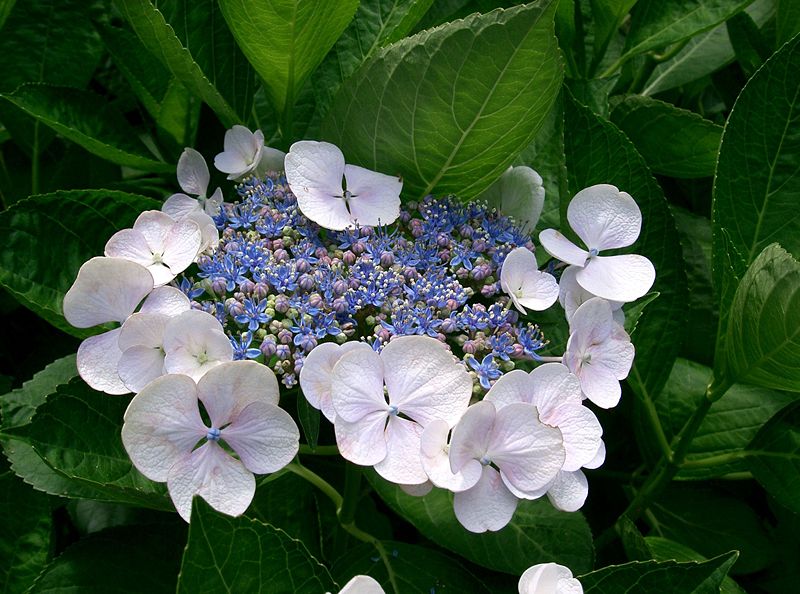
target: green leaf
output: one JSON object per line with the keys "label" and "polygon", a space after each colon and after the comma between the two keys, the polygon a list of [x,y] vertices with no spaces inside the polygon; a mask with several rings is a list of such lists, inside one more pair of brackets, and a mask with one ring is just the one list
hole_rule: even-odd
{"label": "green leaf", "polygon": [[691,178],[713,176],[722,132],[721,127],[692,112],[675,107],[671,104],[632,94],[616,105],[611,115],[611,121],[627,135],[647,162],[653,172],[677,178]]}
{"label": "green leaf", "polygon": [[12,93],[3,94],[2,98],[14,105],[68,139],[78,144],[90,152],[115,163],[146,171],[161,172],[170,172],[174,170],[174,165],[155,160],[143,144],[139,141],[137,133],[106,99],[90,91],[40,84],[31,84],[22,86]]}
{"label": "green leaf", "polygon": [[648,51],[661,48],[690,38],[720,24],[747,7],[754,0],[683,0],[679,2],[665,2],[661,0],[639,0],[633,10],[630,32],[626,40],[623,59]]}
{"label": "green leaf", "polygon": [[[190,3],[185,0],[170,0],[158,3],[158,7],[150,0],[118,0],[116,4],[131,25],[144,46],[161,61],[182,84],[211,107],[226,127],[245,122],[249,117],[256,88],[254,73],[236,44],[220,13],[219,5],[212,0],[198,0]],[[274,31],[265,30],[258,33],[263,38],[273,35]]]}
{"label": "green leaf", "polygon": [[762,521],[756,511],[740,498],[712,488],[680,485],[671,487],[649,508],[650,517],[656,534],[681,542],[709,558],[731,550],[739,550],[739,558],[732,570],[736,574],[752,573],[767,567],[774,559],[773,547]]}
{"label": "green leaf", "polygon": [[90,389],[82,380],[77,378],[58,387],[37,410],[30,424],[9,431],[13,436],[28,441],[47,466],[68,479],[103,494],[103,500],[169,510],[174,509],[166,496],[165,486],[148,480],[133,467],[123,446],[120,435],[123,415],[128,403],[128,398],[110,396]]}
{"label": "green leaf", "polygon": [[777,0],[777,29],[776,40],[779,47],[792,38],[798,33],[800,33],[800,4],[792,0]]}
{"label": "green leaf", "polygon": [[0,0],[0,30],[5,23],[8,17],[16,2],[16,0]]}
{"label": "green leaf", "polygon": [[325,567],[312,557],[302,542],[292,538],[282,530],[246,517],[233,518],[216,512],[202,498],[194,497],[188,540],[180,570],[177,593],[215,592],[260,592],[267,588],[271,594],[317,594],[336,589],[333,580]]}
{"label": "green leaf", "polygon": [[297,411],[299,420],[302,427],[306,442],[312,449],[316,448],[320,427],[320,411],[310,405],[305,397],[302,393],[297,393]]}
{"label": "green leaf", "polygon": [[624,515],[619,518],[617,525],[621,539],[627,558],[631,561],[646,561],[653,558],[648,549],[644,538],[634,522]]}
{"label": "green leaf", "polygon": [[50,538],[53,527],[50,504],[46,495],[34,492],[11,472],[7,471],[0,474],[0,506],[5,512],[0,517],[0,531],[4,537],[0,541],[0,588],[4,592],[24,592],[32,583],[41,570],[46,565],[50,548]]}
{"label": "green leaf", "polygon": [[[699,79],[712,73],[734,60],[735,53],[730,41],[725,23],[688,40],[685,47],[674,57],[656,66],[642,93],[646,95],[651,95],[677,87]],[[745,11],[760,28],[775,15],[775,0],[755,0]]]}
{"label": "green leaf", "polygon": [[341,89],[323,125],[323,137],[343,147],[348,161],[377,171],[403,175],[405,197],[416,199],[431,193],[455,193],[464,199],[474,197],[488,187],[533,139],[557,97],[562,78],[562,68],[553,28],[554,1],[544,0],[538,3],[471,16],[398,42],[380,51],[362,66]]}
{"label": "green leaf", "polygon": [[174,593],[181,549],[185,532],[183,525],[176,523],[168,526],[150,525],[115,528],[88,536],[70,547],[47,567],[37,579],[31,591],[43,594],[78,592],[89,594],[101,594],[109,592],[132,594],[147,592],[153,594]]}
{"label": "green leaf", "polygon": [[777,501],[795,513],[800,513],[800,400],[790,404],[772,418],[758,433],[748,447],[748,467],[756,478]]}
{"label": "green leaf", "polygon": [[[672,540],[666,538],[653,536],[647,536],[644,540],[654,559],[658,561],[667,561],[672,560],[680,562],[697,561],[705,561],[708,559],[692,549]],[[731,577],[727,576],[722,579],[719,590],[720,594],[747,594]]]}
{"label": "green leaf", "polygon": [[[744,457],[733,459],[723,464],[703,465],[704,461],[726,454],[743,451],[763,425],[778,411],[793,400],[791,395],[753,386],[734,384],[721,399],[713,403],[691,444],[686,460],[690,466],[681,469],[677,476],[684,479],[706,479],[747,470]],[[702,402],[707,388],[712,380],[712,370],[708,367],[679,358],[673,367],[666,385],[655,401],[655,407],[668,441],[674,438]]]}
{"label": "green leaf", "polygon": [[800,322],[800,263],[777,244],[771,244],[758,256],[740,282],[731,305],[726,342],[726,361],[718,364],[719,377],[771,388],[800,392]]}
{"label": "green leaf", "polygon": [[602,59],[611,40],[620,26],[624,18],[638,0],[590,0],[591,10],[594,29],[594,51],[593,64],[599,64]]}
{"label": "green leaf", "polygon": [[[641,236],[628,251],[649,257],[658,273],[652,290],[660,296],[646,307],[632,337],[637,353],[634,365],[628,379],[638,393],[657,394],[666,380],[681,343],[685,324],[687,295],[685,271],[682,260],[674,256],[681,252],[674,221],[660,187],[650,173],[644,161],[630,142],[620,130],[568,96],[565,105],[565,146],[570,191],[573,195],[581,189],[599,183],[612,184],[633,196],[641,210],[643,219]],[[565,215],[567,203],[562,200],[562,216]],[[561,229],[568,228],[565,222]]]}
{"label": "green leaf", "polygon": [[772,52],[765,39],[752,19],[747,13],[743,12],[736,15],[726,22],[729,37],[739,63],[743,71],[748,78],[753,75]]}
{"label": "green leaf", "polygon": [[[397,542],[383,542],[384,547],[391,552],[390,563],[399,590],[404,594],[429,594],[433,592],[460,592],[474,594],[486,594],[498,592],[493,579],[491,590],[456,559],[431,548]],[[342,586],[356,575],[368,575],[379,581],[387,593],[393,591],[385,566],[378,556],[375,548],[370,545],[361,544],[336,561],[332,572]]]}
{"label": "green leaf", "polygon": [[37,373],[21,387],[0,397],[0,412],[2,412],[3,427],[7,428],[29,423],[37,407],[45,402],[47,396],[55,391],[58,386],[66,383],[78,375],[76,364],[76,354],[71,354],[56,360]]}
{"label": "green leaf", "polygon": [[[219,0],[221,11],[240,48],[262,78],[266,90],[272,104],[280,114],[290,114],[299,90],[307,78],[321,62],[352,18],[359,3],[355,0],[330,0],[322,3],[312,0],[274,0],[270,2],[254,3],[243,0]],[[285,137],[290,135],[284,130]]]}
{"label": "green leaf", "polygon": [[661,594],[665,592],[679,592],[683,594],[710,594],[718,591],[723,578],[736,559],[737,553],[733,551],[705,562],[695,562],[679,563],[672,561],[660,561],[631,562],[626,564],[609,566],[578,577],[584,588],[584,594],[617,594],[621,592],[635,592],[639,594]]}
{"label": "green leaf", "polygon": [[452,493],[436,488],[424,497],[409,496],[395,485],[370,472],[365,474],[376,492],[396,513],[413,524],[426,538],[474,563],[499,571],[519,575],[533,564],[553,561],[567,566],[580,573],[592,567],[593,549],[590,529],[582,514],[562,512],[554,509],[548,501],[540,500],[533,501],[521,500],[511,523],[500,531],[477,534],[468,532],[457,520],[453,512]]}
{"label": "green leaf", "polygon": [[[5,239],[6,248],[0,255],[0,283],[13,294],[18,301],[60,329],[76,336],[88,336],[92,331],[78,330],[69,325],[63,317],[61,307],[63,296],[75,280],[79,267],[90,258],[103,253],[105,242],[119,229],[131,226],[138,215],[144,210],[161,208],[159,202],[143,196],[108,190],[73,190],[33,196],[0,213],[0,231]],[[49,241],[40,241],[45,236]]]}

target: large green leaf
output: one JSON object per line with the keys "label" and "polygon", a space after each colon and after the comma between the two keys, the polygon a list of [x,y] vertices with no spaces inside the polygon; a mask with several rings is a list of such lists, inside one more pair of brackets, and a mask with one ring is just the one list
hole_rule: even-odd
{"label": "large green leaf", "polygon": [[627,38],[623,58],[644,52],[665,47],[690,38],[697,34],[711,29],[747,7],[754,0],[682,0],[678,2],[665,2],[661,0],[639,0],[633,10],[630,32]]}
{"label": "large green leaf", "polygon": [[133,467],[121,441],[120,433],[123,415],[128,403],[128,398],[110,396],[90,389],[81,379],[77,378],[58,387],[37,410],[30,424],[11,430],[11,435],[30,443],[47,466],[68,479],[103,494],[103,500],[127,503],[166,510],[172,510],[171,502],[167,499],[165,486],[148,480]]}
{"label": "large green leaf", "polygon": [[612,565],[578,577],[584,588],[584,594],[618,594],[622,592],[636,592],[636,594],[662,594],[666,592],[672,592],[684,594],[709,594],[719,591],[720,585],[727,572],[736,559],[737,553],[733,551],[704,562],[692,562],[680,563],[672,561],[637,561],[619,565]]}
{"label": "large green leaf", "polygon": [[475,15],[413,36],[383,49],[361,67],[341,89],[323,125],[323,136],[342,147],[348,161],[374,170],[403,176],[405,197],[416,199],[431,193],[455,193],[464,198],[474,197],[490,185],[534,138],[558,94],[563,72],[553,28],[554,1],[543,0],[537,3]]}
{"label": "large green leaf", "polygon": [[[384,547],[391,552],[390,564],[399,590],[404,594],[429,594],[433,592],[459,592],[473,594],[499,593],[493,576],[491,590],[456,559],[431,548],[397,542],[383,542]],[[352,549],[335,563],[332,572],[341,586],[357,575],[368,575],[380,582],[386,592],[393,592],[385,566],[378,556],[373,546],[363,544]]]}
{"label": "large green leaf", "polygon": [[[713,404],[693,439],[686,459],[690,466],[679,471],[678,478],[705,479],[746,470],[744,458],[731,461],[723,465],[701,466],[704,461],[720,455],[743,451],[761,427],[778,411],[793,400],[791,395],[753,386],[734,384],[724,396]],[[708,367],[680,358],[675,363],[666,385],[655,401],[655,407],[668,440],[674,438],[705,397],[705,391],[712,379],[712,370]]]}
{"label": "large green leaf", "polygon": [[72,354],[58,359],[48,365],[20,387],[0,397],[0,406],[3,427],[9,427],[27,424],[32,418],[37,407],[45,402],[47,396],[55,391],[58,386],[66,383],[78,375],[76,364],[76,355]]}
{"label": "large green leaf", "polygon": [[146,592],[153,594],[174,593],[185,529],[180,524],[168,524],[163,526],[155,525],[134,526],[109,529],[86,537],[70,547],[47,567],[37,579],[31,591],[43,594],[63,594],[69,592],[79,592],[87,594],[102,594],[110,592],[125,594],[135,594]]}
{"label": "large green leaf", "polygon": [[[254,72],[236,44],[220,13],[220,8],[215,0],[168,0],[155,4],[150,0],[118,0],[117,4],[145,47],[158,58],[183,85],[198,96],[212,108],[225,126],[246,122],[249,117],[256,88]],[[260,38],[269,39],[276,31],[263,30],[258,33]]]}
{"label": "large green leaf", "polygon": [[636,4],[637,0],[590,0],[592,20],[594,30],[593,57],[592,61],[594,65],[599,64],[602,59],[613,36],[632,7]]}
{"label": "large green leaf", "polygon": [[735,381],[796,392],[800,392],[800,288],[800,263],[777,244],[772,244],[761,253],[752,264],[737,287],[730,310],[726,343],[726,359],[717,361],[719,376]]}
{"label": "large green leaf", "polygon": [[403,518],[412,523],[425,537],[473,562],[498,571],[519,575],[533,564],[553,561],[567,566],[578,572],[586,571],[592,566],[593,548],[590,529],[582,514],[562,512],[554,509],[547,500],[521,501],[510,524],[500,531],[477,534],[469,532],[458,522],[453,511],[452,493],[436,488],[424,497],[416,497],[406,494],[396,485],[386,482],[373,473],[366,473],[367,477],[375,490],[388,505]]}
{"label": "large green leaf", "polygon": [[283,531],[268,524],[244,517],[234,518],[215,512],[201,497],[194,498],[188,541],[182,561],[177,593],[215,592],[268,592],[272,594],[317,594],[336,589],[333,580],[325,567],[312,557],[303,543],[292,538]]}
{"label": "large green leaf", "polygon": [[778,47],[800,32],[800,5],[794,0],[777,0],[777,17],[776,22],[777,26],[776,39]]}
{"label": "large green leaf", "polygon": [[748,466],[755,477],[776,500],[796,514],[800,513],[800,401],[792,403],[777,414],[761,429],[748,447]]}
{"label": "large green leaf", "polygon": [[716,167],[717,157],[722,131],[721,127],[692,112],[675,107],[671,104],[632,94],[617,104],[611,114],[611,119],[630,139],[644,158],[653,172],[677,178],[691,178],[712,176]]}
{"label": "large green leaf", "polygon": [[[697,561],[705,561],[708,559],[692,549],[672,540],[666,538],[653,536],[647,536],[644,540],[654,559],[658,561],[667,561],[672,560],[680,562]],[[744,590],[730,577],[726,576],[720,585],[719,594],[746,594]]]}
{"label": "large green leaf", "polygon": [[108,101],[95,93],[72,88],[39,84],[23,85],[12,93],[1,95],[4,99],[71,141],[75,142],[90,152],[115,163],[146,171],[169,172],[174,170],[174,165],[158,161],[139,140],[137,133]]}
{"label": "large green leaf", "polygon": [[[568,96],[565,103],[565,149],[571,194],[591,185],[602,183],[612,184],[634,197],[642,213],[642,233],[630,251],[648,257],[655,266],[657,276],[652,291],[659,292],[660,296],[646,307],[632,337],[637,353],[629,378],[630,383],[639,394],[657,394],[665,382],[682,341],[687,299],[686,278],[682,260],[676,256],[681,250],[674,221],[660,187],[650,173],[644,161],[631,143],[620,130]],[[567,202],[562,200],[562,216],[566,210]]]}
{"label": "large green leaf", "polygon": [[131,224],[143,210],[160,208],[159,202],[143,196],[108,190],[76,190],[33,196],[0,213],[0,231],[5,239],[5,248],[0,256],[0,283],[14,295],[18,301],[57,327],[76,336],[86,336],[88,332],[72,328],[63,317],[61,307],[63,296],[75,280],[79,267],[91,257],[102,254],[106,242],[114,232]]}

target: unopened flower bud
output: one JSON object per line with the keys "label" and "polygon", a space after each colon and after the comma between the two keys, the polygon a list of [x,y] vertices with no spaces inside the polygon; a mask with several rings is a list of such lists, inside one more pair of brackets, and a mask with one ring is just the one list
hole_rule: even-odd
{"label": "unopened flower bud", "polygon": [[360,241],[355,241],[351,246],[350,250],[357,256],[363,254],[365,250],[365,244]]}
{"label": "unopened flower bud", "polygon": [[315,293],[311,295],[310,294],[308,302],[310,306],[316,308],[320,308],[324,305],[324,301],[322,297],[317,293]]}
{"label": "unopened flower bud", "polygon": [[245,279],[240,285],[240,291],[246,295],[251,295],[255,287],[255,283],[248,279]]}
{"label": "unopened flower bud", "polygon": [[276,297],[275,302],[275,307],[274,305],[276,311],[284,314],[289,310],[290,306],[288,297],[282,294],[281,294]]}
{"label": "unopened flower bud", "polygon": [[283,361],[289,358],[291,354],[290,347],[286,344],[281,344],[276,346],[276,354],[279,360]]}
{"label": "unopened flower bud", "polygon": [[268,296],[269,292],[269,287],[265,283],[259,282],[255,284],[252,294],[254,298],[261,300]]}
{"label": "unopened flower bud", "polygon": [[475,341],[469,340],[466,340],[462,346],[462,349],[465,354],[474,354],[478,351]]}
{"label": "unopened flower bud", "polygon": [[310,264],[307,259],[303,258],[298,258],[295,263],[297,272],[302,274],[308,272],[310,269]]}
{"label": "unopened flower bud", "polygon": [[226,295],[227,289],[227,282],[222,278],[218,277],[212,281],[211,286],[212,291],[215,295],[222,296]]}
{"label": "unopened flower bud", "polygon": [[385,268],[390,268],[394,263],[394,256],[391,252],[385,251],[380,255],[380,265]]}
{"label": "unopened flower bud", "polygon": [[332,307],[336,314],[341,315],[347,312],[348,308],[347,302],[343,297],[339,297],[333,300]]}
{"label": "unopened flower bud", "polygon": [[279,262],[283,262],[289,260],[289,255],[287,251],[281,248],[276,250],[272,253],[275,260]]}
{"label": "unopened flower bud", "polygon": [[290,330],[284,328],[279,331],[277,336],[280,343],[286,345],[292,342],[293,336]]}
{"label": "unopened flower bud", "polygon": [[346,265],[351,266],[356,263],[356,254],[350,250],[346,250],[342,256],[342,260]]}
{"label": "unopened flower bud", "polygon": [[271,339],[266,339],[261,343],[260,348],[261,353],[268,359],[275,355],[277,351],[277,346],[275,342]]}
{"label": "unopened flower bud", "polygon": [[298,285],[300,289],[307,292],[313,289],[314,285],[314,278],[308,274],[302,274],[298,279]]}

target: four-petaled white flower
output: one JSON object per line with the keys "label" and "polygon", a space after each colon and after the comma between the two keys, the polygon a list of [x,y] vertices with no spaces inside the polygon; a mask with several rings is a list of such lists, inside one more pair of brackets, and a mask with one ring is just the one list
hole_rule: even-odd
{"label": "four-petaled white flower", "polygon": [[[199,495],[215,509],[229,515],[240,515],[247,509],[255,493],[255,474],[271,473],[285,467],[299,450],[299,430],[289,414],[278,407],[279,389],[274,373],[267,367],[251,361],[237,361],[223,364],[213,369],[197,383],[185,375],[165,375],[154,380],[133,398],[124,415],[122,441],[135,467],[151,480],[165,482],[178,513],[189,522],[193,495]],[[205,424],[199,411],[199,401],[203,404],[210,420],[210,427]],[[239,457],[235,459],[219,444],[223,442]]]}
{"label": "four-petaled white flower", "polygon": [[537,311],[542,311],[550,307],[558,299],[559,291],[558,283],[552,275],[538,270],[535,255],[525,247],[518,247],[511,251],[503,261],[500,277],[501,288],[508,294],[516,308],[523,314],[527,313],[525,307]]}
{"label": "four-petaled white flower", "polygon": [[539,497],[561,469],[565,460],[565,451],[560,430],[541,423],[536,406],[525,403],[508,404],[498,410],[493,402],[484,400],[469,407],[453,430],[449,453],[452,472],[471,472],[467,466],[482,470],[476,485],[454,494],[454,513],[464,527],[473,532],[496,531],[506,526],[513,516],[519,498],[532,499]]}
{"label": "four-petaled white flower", "polygon": [[124,229],[114,234],[107,242],[105,248],[105,255],[109,257],[123,258],[139,264],[147,268],[153,276],[155,286],[163,285],[171,281],[194,262],[202,246],[202,233],[200,227],[193,220],[176,221],[165,213],[158,211],[144,211],[136,220],[132,229]]}
{"label": "four-petaled white flower", "polygon": [[569,568],[555,563],[545,563],[532,566],[523,573],[518,584],[519,594],[583,594],[583,589],[581,584],[573,575]]}
{"label": "four-petaled white flower", "polygon": [[[580,267],[574,266],[568,266],[562,273],[559,282],[559,301],[565,311],[565,316],[568,322],[579,306],[590,299],[596,296],[585,289],[578,283],[576,277]],[[624,324],[625,314],[621,307],[625,304],[619,301],[608,301],[612,308],[614,320],[621,325]]]}
{"label": "four-petaled white flower", "polygon": [[532,168],[525,166],[511,166],[492,185],[478,197],[504,214],[513,218],[517,225],[521,227],[524,233],[530,234],[533,230],[540,217],[543,207],[545,195],[545,190],[541,176]]}
{"label": "four-petaled white flower", "polygon": [[231,361],[233,357],[233,348],[222,326],[215,317],[203,311],[191,309],[171,319],[164,329],[163,337],[164,361],[164,368],[167,373],[185,374],[197,381],[213,368],[223,363]]}
{"label": "four-petaled white flower", "polygon": [[359,225],[389,225],[399,217],[400,197],[402,182],[399,178],[345,163],[344,156],[339,148],[330,143],[313,141],[301,141],[293,144],[285,160],[287,182],[297,199],[298,207],[306,217],[327,229],[341,230]]}
{"label": "four-petaled white flower", "polygon": [[364,575],[357,575],[347,582],[344,587],[340,590],[339,594],[385,594],[385,592],[378,582],[372,577]]}
{"label": "four-petaled white flower", "polygon": [[337,445],[342,456],[358,465],[374,466],[376,471],[387,480],[400,484],[412,485],[426,482],[428,478],[422,465],[420,453],[420,438],[423,428],[436,419],[441,419],[450,427],[455,424],[468,405],[472,392],[472,381],[467,371],[438,340],[423,336],[401,336],[389,342],[379,355],[370,349],[354,349],[341,356],[332,371],[331,390],[336,417],[334,423]]}
{"label": "four-petaled white flower", "polygon": [[256,175],[262,175],[269,171],[279,171],[283,169],[283,162],[285,155],[282,151],[264,146],[264,134],[259,129],[254,133],[244,126],[234,125],[231,129],[227,130],[224,137],[224,151],[216,156],[214,160],[215,167],[220,171],[228,174],[228,180],[236,180],[251,174]]}
{"label": "four-petaled white flower", "polygon": [[571,227],[588,248],[578,247],[558,231],[551,229],[543,230],[538,237],[545,250],[557,259],[580,268],[576,275],[577,282],[589,292],[605,299],[626,302],[634,301],[647,293],[655,281],[655,270],[651,262],[643,256],[632,254],[609,256],[599,256],[600,251],[631,246],[637,239],[640,232],[642,219],[640,210],[631,196],[612,185],[600,184],[584,189],[577,193],[568,206],[567,218]]}
{"label": "four-petaled white flower", "polygon": [[562,362],[579,378],[583,394],[594,403],[602,408],[610,408],[616,406],[621,396],[620,380],[627,377],[633,362],[635,350],[627,333],[613,318],[611,306],[607,300],[597,297],[587,301],[576,310],[570,321],[570,335]]}

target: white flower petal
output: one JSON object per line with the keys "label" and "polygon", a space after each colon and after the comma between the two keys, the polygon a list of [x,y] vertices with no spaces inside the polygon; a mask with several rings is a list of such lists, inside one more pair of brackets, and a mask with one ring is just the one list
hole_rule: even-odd
{"label": "white flower petal", "polygon": [[211,196],[206,199],[203,208],[204,212],[211,217],[216,217],[219,213],[224,200],[221,188],[218,187]]}
{"label": "white flower petal", "polygon": [[522,313],[526,313],[525,307],[538,311],[542,311],[550,307],[558,298],[559,291],[557,282],[552,275],[538,270],[535,255],[523,246],[511,251],[506,257],[503,263],[500,277],[501,287],[511,298],[514,304]]}
{"label": "white flower petal", "polygon": [[284,170],[284,164],[286,153],[277,149],[265,146],[262,150],[261,159],[258,168],[259,171],[268,172],[278,172]]}
{"label": "white flower petal", "polygon": [[151,210],[142,212],[137,218],[134,224],[133,229],[141,233],[144,237],[152,254],[160,254],[164,252],[164,246],[167,236],[175,223],[175,220],[167,214],[160,211]]}
{"label": "white flower petal", "polygon": [[484,466],[480,480],[472,488],[454,494],[454,512],[460,523],[468,530],[475,533],[500,530],[511,521],[519,500],[507,489],[498,472],[489,466]]}
{"label": "white flower petal", "polygon": [[419,424],[396,416],[390,416],[385,431],[387,453],[383,460],[377,463],[374,467],[377,473],[387,480],[400,484],[418,484],[426,482],[428,477],[422,465],[420,440],[422,428]]}
{"label": "white flower petal", "polygon": [[384,366],[386,385],[390,403],[398,407],[400,411],[424,426],[433,419],[442,419],[452,427],[466,410],[472,394],[472,381],[469,374],[440,341],[426,336],[401,336],[389,342],[382,350],[380,356]]}
{"label": "white flower petal", "polygon": [[582,391],[586,397],[598,406],[605,409],[612,408],[618,404],[621,396],[621,387],[619,381],[607,367],[599,365],[586,364],[584,363],[576,374],[580,378]]}
{"label": "white flower petal", "polygon": [[536,171],[526,166],[515,166],[507,169],[495,183],[480,196],[481,199],[486,200],[488,204],[495,207],[505,215],[512,217],[525,233],[531,233],[539,219],[544,204],[545,192],[542,179]]}
{"label": "white flower petal", "polygon": [[347,164],[344,171],[347,188],[353,195],[349,202],[352,219],[362,225],[387,225],[393,223],[400,215],[400,193],[402,189],[402,181],[397,177],[375,172],[361,167]]}
{"label": "white flower petal", "polygon": [[561,405],[569,404],[581,407],[582,401],[580,383],[579,379],[564,365],[560,363],[546,363],[533,370],[529,375],[533,396],[532,401],[540,411],[540,417],[543,422],[551,424],[548,419],[553,410]]}
{"label": "white flower petal", "polygon": [[275,472],[286,466],[295,456],[299,449],[299,429],[290,415],[275,405],[264,402],[254,402],[243,408],[229,426],[221,430],[221,437],[235,451],[246,468],[256,474],[265,474]]}
{"label": "white flower petal", "polygon": [[495,420],[496,412],[494,403],[484,400],[471,405],[466,411],[453,429],[450,444],[449,455],[452,473],[460,472],[470,460],[481,460],[485,455],[488,449]]}
{"label": "white flower petal", "polygon": [[421,484],[408,485],[402,484],[398,485],[403,492],[411,496],[418,497],[423,497],[432,491],[434,484],[429,480]]}
{"label": "white flower petal", "polygon": [[642,219],[640,210],[631,196],[612,185],[598,184],[582,190],[575,195],[568,205],[567,218],[572,228],[589,249],[604,250],[631,246],[639,236]]}
{"label": "white flower petal", "polygon": [[336,416],[350,422],[354,422],[371,413],[378,411],[385,415],[390,408],[384,396],[384,365],[379,355],[373,351],[359,348],[351,350],[341,355],[338,362],[334,365],[330,386],[333,405]]}
{"label": "white flower petal", "polygon": [[578,283],[589,292],[605,299],[623,302],[631,302],[645,295],[654,284],[656,273],[652,264],[646,257],[632,254],[613,256],[598,256],[591,258],[584,268],[577,272],[576,278]]}
{"label": "white flower petal", "polygon": [[187,296],[183,292],[176,288],[163,286],[154,289],[143,302],[139,313],[153,313],[162,314],[173,317],[190,309],[190,302]]}
{"label": "white flower petal", "polygon": [[180,157],[177,166],[177,177],[180,187],[187,193],[197,196],[205,196],[207,191],[210,178],[210,174],[205,160],[199,152],[191,148],[186,147]]}
{"label": "white flower petal", "polygon": [[520,594],[584,594],[580,582],[572,577],[572,573],[567,567],[553,563],[536,564],[528,569],[522,574],[518,586]]}
{"label": "white flower petal", "polygon": [[570,321],[570,338],[575,337],[575,340],[580,342],[581,348],[587,348],[593,344],[599,344],[608,339],[615,327],[612,316],[610,303],[605,299],[597,297],[582,304],[576,311]]}
{"label": "white flower petal", "polygon": [[588,495],[588,482],[585,476],[579,469],[573,472],[561,471],[551,485],[547,492],[548,498],[554,507],[563,511],[572,512],[576,511],[582,507]]}
{"label": "white flower petal", "polygon": [[548,425],[556,427],[561,431],[566,456],[562,467],[564,471],[576,471],[593,460],[600,446],[602,433],[602,427],[599,421],[591,410],[582,404],[563,404],[553,410],[548,417],[542,417],[542,421]]}
{"label": "white flower petal", "polygon": [[260,402],[277,406],[279,401],[279,386],[274,373],[267,366],[251,361],[242,360],[222,363],[209,370],[198,382],[198,396],[205,407],[213,426],[219,428],[235,422],[241,412],[251,403]]}
{"label": "white flower petal", "polygon": [[202,208],[198,200],[181,193],[177,193],[170,196],[163,204],[161,210],[176,221],[183,220],[193,213],[202,211]]}
{"label": "white flower petal", "polygon": [[498,410],[509,404],[521,402],[531,404],[535,404],[533,386],[531,382],[529,374],[519,369],[516,369],[504,374],[496,380],[484,398],[485,401],[492,402],[497,410]]}
{"label": "white flower petal", "polygon": [[482,465],[476,460],[469,460],[458,473],[453,473],[450,466],[449,451],[447,440],[449,432],[449,428],[446,422],[441,420],[435,420],[428,424],[421,434],[421,457],[423,468],[432,482],[438,487],[447,489],[454,492],[463,491],[475,485],[482,473]]}
{"label": "white flower petal", "polygon": [[384,590],[377,581],[370,577],[365,575],[359,575],[352,578],[342,589],[338,594],[385,594]]}
{"label": "white flower petal", "polygon": [[64,317],[72,325],[79,328],[86,328],[112,321],[122,322],[130,316],[141,301],[153,288],[153,279],[147,269],[138,264],[123,259],[94,257],[82,265],[75,281],[64,297],[63,306]]}
{"label": "white flower petal", "polygon": [[593,364],[601,364],[607,368],[617,380],[622,380],[626,378],[631,368],[635,355],[635,348],[630,341],[630,338],[621,326],[617,326],[610,338],[602,344],[591,347]]}
{"label": "white flower petal", "polygon": [[248,173],[257,167],[259,162],[264,139],[262,131],[258,130],[254,133],[244,126],[235,125],[230,129],[226,131],[224,139],[224,151],[216,156],[214,160],[215,167],[222,172],[229,174],[228,179],[235,179]]}
{"label": "white flower petal", "polygon": [[115,395],[125,394],[130,392],[118,375],[117,368],[122,352],[118,346],[118,340],[121,328],[113,330],[88,338],[82,342],[78,349],[77,356],[77,368],[82,379],[91,387],[96,390]]}
{"label": "white flower petal", "polygon": [[199,310],[188,310],[170,320],[165,329],[164,335],[165,369],[170,373],[185,373],[197,381],[212,368],[233,358],[233,349],[219,322],[214,316]]}
{"label": "white flower petal", "polygon": [[164,374],[164,353],[159,349],[143,345],[133,345],[123,351],[117,365],[117,373],[129,391],[137,393],[146,387],[150,382]]}
{"label": "white flower petal", "polygon": [[165,482],[171,468],[191,452],[195,444],[206,435],[207,429],[200,418],[195,384],[189,377],[178,375],[170,375],[157,378],[132,399],[125,413],[122,431],[122,441],[135,467],[147,477],[154,481]]}
{"label": "white flower petal", "polygon": [[146,313],[138,312],[130,316],[123,325],[119,337],[119,349],[123,351],[135,345],[141,345],[152,348],[161,348],[163,343],[163,335],[165,327],[170,318],[167,315],[155,313]]}
{"label": "white flower petal", "polygon": [[171,468],[167,481],[168,490],[178,512],[185,521],[190,522],[192,499],[194,495],[199,495],[216,510],[229,515],[238,516],[245,512],[255,494],[255,480],[253,474],[245,468],[241,461],[235,459],[228,454],[215,442],[207,442],[180,460]]}
{"label": "white flower petal", "polygon": [[219,232],[212,218],[206,212],[200,211],[195,211],[187,216],[186,220],[194,222],[201,231],[201,243],[197,253],[202,252],[211,247],[216,247],[219,241]]}
{"label": "white flower petal", "polygon": [[595,455],[592,460],[584,464],[584,468],[591,469],[595,469],[600,467],[604,463],[606,455],[606,448],[604,443],[601,439],[599,447]]}
{"label": "white flower petal", "polygon": [[589,256],[589,252],[577,246],[558,231],[553,229],[546,229],[539,233],[539,240],[543,247],[550,255],[559,260],[566,263],[582,267]]}
{"label": "white flower petal", "polygon": [[387,454],[387,447],[385,433],[387,414],[383,411],[372,411],[353,423],[346,421],[340,416],[336,417],[334,426],[337,446],[342,457],[356,464],[367,466],[371,466],[383,460]]}
{"label": "white flower petal", "polygon": [[176,275],[183,271],[195,261],[202,244],[202,233],[200,227],[191,218],[173,224],[165,240],[163,256],[163,262],[169,267],[171,274]]}
{"label": "white flower petal", "polygon": [[124,229],[115,233],[106,243],[104,251],[105,256],[112,258],[121,258],[141,265],[149,268],[154,262],[154,258],[153,253],[144,235],[139,231],[135,229]]}

